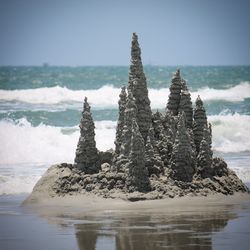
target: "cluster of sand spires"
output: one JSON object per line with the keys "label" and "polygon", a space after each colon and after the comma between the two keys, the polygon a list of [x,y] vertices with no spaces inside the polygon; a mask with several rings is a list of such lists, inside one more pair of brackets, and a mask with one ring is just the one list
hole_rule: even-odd
{"label": "cluster of sand spires", "polygon": [[208,124],[206,113],[201,98],[198,96],[193,110],[190,93],[185,80],[181,76],[179,68],[172,78],[169,97],[164,114],[158,112],[152,113],[149,100],[146,79],[144,74],[137,34],[133,33],[131,53],[131,61],[128,84],[127,88],[123,87],[119,97],[119,115],[116,132],[115,149],[104,152],[97,151],[95,139],[95,128],[91,113],[90,106],[85,97],[80,128],[80,136],[76,151],[75,164],[62,164],[52,166],[37,184],[33,192],[40,191],[46,188],[50,196],[68,194],[89,192],[106,197],[125,197],[130,200],[147,199],[154,199],[166,197],[182,196],[188,194],[198,194],[205,195],[212,193],[232,194],[236,192],[248,192],[247,188],[232,170],[227,169],[227,165],[223,159],[217,157],[213,158],[213,153],[211,148],[212,140],[212,133],[211,124]]}

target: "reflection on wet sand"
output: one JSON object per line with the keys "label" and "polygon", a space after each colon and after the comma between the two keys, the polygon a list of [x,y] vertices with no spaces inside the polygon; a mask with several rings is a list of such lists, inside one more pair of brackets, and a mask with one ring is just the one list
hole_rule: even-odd
{"label": "reflection on wet sand", "polygon": [[208,213],[204,212],[197,213],[187,213],[183,215],[173,214],[138,214],[128,213],[130,212],[119,214],[115,213],[97,217],[87,217],[83,219],[87,222],[86,223],[76,224],[75,227],[78,245],[80,250],[104,249],[133,250],[162,249],[166,248],[171,249],[212,249],[212,233],[222,230],[227,224],[229,220],[236,218],[236,215],[228,210],[216,211]]}

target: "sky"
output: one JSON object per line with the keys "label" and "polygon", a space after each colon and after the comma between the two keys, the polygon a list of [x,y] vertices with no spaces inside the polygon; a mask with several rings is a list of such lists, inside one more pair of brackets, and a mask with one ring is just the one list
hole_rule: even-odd
{"label": "sky", "polygon": [[159,65],[250,65],[250,0],[0,0],[0,65],[41,65],[46,62],[51,65],[84,66],[91,65],[130,65],[130,51],[132,32],[136,32],[139,37],[139,41],[142,51],[142,59],[144,64]]}

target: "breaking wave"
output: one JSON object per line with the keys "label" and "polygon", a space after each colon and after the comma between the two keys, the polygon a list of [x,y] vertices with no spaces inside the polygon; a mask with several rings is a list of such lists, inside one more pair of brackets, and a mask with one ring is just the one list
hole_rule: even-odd
{"label": "breaking wave", "polygon": [[[75,151],[79,135],[79,131],[78,126],[70,127],[60,127],[48,126],[41,124],[35,127],[24,118],[23,118],[15,122],[11,120],[0,120],[0,194],[7,194],[26,193],[31,192],[35,184],[41,176],[47,169],[50,165],[62,162],[66,162],[73,163]],[[114,141],[116,122],[108,121],[95,122],[96,128],[96,136],[97,146],[99,150],[106,150],[114,147]]]}
{"label": "breaking wave", "polygon": [[[33,126],[24,118],[15,121],[6,119],[0,121],[0,163],[3,164],[38,163],[53,163],[65,161],[68,162],[72,162],[74,158],[74,153],[79,136],[79,131],[78,126],[68,127],[58,127],[41,124],[38,126]],[[250,134],[249,132],[250,116],[246,115],[240,115],[236,113],[236,114],[219,115],[209,116],[208,119],[213,125],[213,146],[215,150],[226,153],[229,152],[240,152],[249,151],[250,147]],[[115,131],[116,125],[115,121],[103,121],[95,121],[96,131],[96,142],[99,150],[106,150],[114,147]]]}
{"label": "breaking wave", "polygon": [[[6,193],[10,194],[24,192],[30,192],[37,181],[50,165],[61,162],[73,162],[76,147],[79,136],[79,131],[78,126],[68,127],[58,127],[41,124],[38,126],[33,126],[24,118],[16,121],[4,119],[0,121],[0,194]],[[246,181],[250,181],[250,172],[249,163],[250,135],[249,130],[250,116],[235,114],[222,114],[208,117],[209,122],[213,123],[213,147],[215,151],[223,154],[231,152],[239,153],[245,151],[246,155],[249,156],[247,160],[235,165],[234,161],[229,156],[229,167],[232,167],[241,178]],[[98,150],[106,150],[114,147],[116,122],[112,121],[95,121],[96,131],[96,139]]]}
{"label": "breaking wave", "polygon": [[[0,90],[0,101],[5,102],[19,102],[33,104],[47,104],[45,105],[53,104],[77,102],[83,102],[84,97],[87,96],[92,106],[98,108],[117,107],[118,97],[120,92],[120,88],[116,88],[111,85],[107,85],[95,90],[72,90],[65,87],[57,86],[23,90]],[[198,94],[206,101],[219,100],[223,100],[231,102],[235,102],[242,101],[247,98],[250,98],[250,82],[242,82],[238,85],[227,89],[217,89],[206,87],[190,93],[194,101]],[[155,89],[150,88],[149,91],[149,97],[151,101],[151,105],[153,109],[160,108],[165,108],[169,93],[169,88]]]}
{"label": "breaking wave", "polygon": [[[78,126],[70,127],[58,127],[41,124],[38,126],[33,126],[24,118],[23,118],[15,122],[11,120],[4,120],[0,121],[0,139],[1,143],[0,148],[0,163],[3,164],[47,163],[68,162],[73,162],[75,150],[79,136],[79,131]],[[106,150],[113,147],[114,134],[116,122],[110,121],[100,121],[95,122],[96,130],[96,136],[97,146],[99,150]]]}
{"label": "breaking wave", "polygon": [[236,114],[217,115],[209,116],[208,118],[209,122],[211,122],[213,126],[213,137],[214,149],[218,151],[226,153],[229,152],[239,152],[250,151],[250,135],[249,131],[250,125],[250,115],[242,115],[235,113]]}

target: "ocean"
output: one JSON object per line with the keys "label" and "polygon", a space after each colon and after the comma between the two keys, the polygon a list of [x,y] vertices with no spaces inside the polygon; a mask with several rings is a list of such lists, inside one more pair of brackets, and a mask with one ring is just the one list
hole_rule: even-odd
{"label": "ocean", "polygon": [[[36,182],[50,165],[62,162],[72,163],[79,135],[79,125],[84,97],[87,96],[92,108],[92,112],[96,128],[96,142],[99,150],[106,150],[114,147],[115,130],[118,113],[118,97],[122,86],[127,85],[129,67],[122,66],[70,67],[57,67],[53,66],[41,67],[11,67],[0,67],[0,193],[9,195],[25,193],[30,193]],[[182,77],[187,80],[193,102],[199,94],[206,108],[209,122],[213,125],[213,144],[214,154],[225,158],[229,167],[233,169],[245,183],[250,181],[250,66],[180,66]],[[147,80],[152,110],[164,112],[168,97],[171,78],[177,67],[157,66],[146,65],[144,69]]]}

